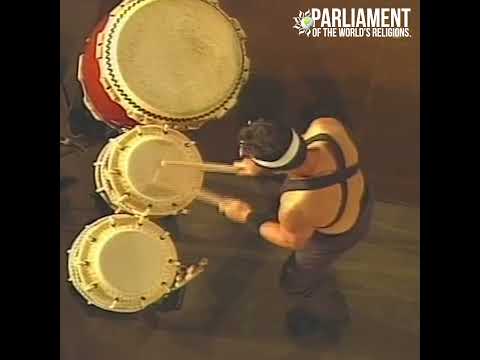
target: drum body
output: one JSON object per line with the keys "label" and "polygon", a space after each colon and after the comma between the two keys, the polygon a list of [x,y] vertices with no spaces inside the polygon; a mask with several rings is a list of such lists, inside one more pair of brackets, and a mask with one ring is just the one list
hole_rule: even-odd
{"label": "drum body", "polygon": [[159,301],[167,295],[174,286],[178,267],[177,251],[169,234],[160,227],[146,219],[139,219],[129,215],[118,214],[99,219],[85,228],[78,236],[69,251],[68,265],[69,279],[78,292],[91,304],[105,310],[117,312],[136,312],[151,304]]}
{"label": "drum body", "polygon": [[162,160],[176,160],[202,162],[201,156],[194,142],[178,131],[170,129],[166,126],[150,125],[136,127],[113,139],[102,149],[95,163],[95,182],[97,191],[103,198],[115,211],[147,216],[163,216],[179,214],[196,198],[202,188],[203,180],[203,172],[195,168],[187,167],[161,167]]}
{"label": "drum body", "polygon": [[217,2],[213,0],[128,0],[121,3],[97,25],[87,42],[84,53],[79,60],[79,80],[82,84],[85,105],[95,118],[117,128],[131,128],[138,124],[169,124],[172,128],[182,130],[197,129],[208,120],[220,118],[236,103],[239,93],[249,74],[249,65],[245,45],[246,37],[237,20],[231,18],[221,10]]}

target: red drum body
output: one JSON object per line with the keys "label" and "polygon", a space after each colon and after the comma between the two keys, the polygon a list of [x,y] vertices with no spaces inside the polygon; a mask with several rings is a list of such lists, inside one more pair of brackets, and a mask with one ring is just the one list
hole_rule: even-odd
{"label": "red drum body", "polygon": [[107,22],[108,16],[98,24],[90,38],[87,41],[84,54],[80,56],[78,68],[78,78],[82,86],[84,96],[83,100],[84,104],[96,120],[102,121],[111,126],[117,128],[130,128],[138,124],[136,121],[128,116],[126,110],[112,99],[106,91],[104,86],[100,81],[101,77],[100,72],[100,63],[101,59],[97,59],[97,43],[102,43],[98,41],[98,35],[101,34]]}

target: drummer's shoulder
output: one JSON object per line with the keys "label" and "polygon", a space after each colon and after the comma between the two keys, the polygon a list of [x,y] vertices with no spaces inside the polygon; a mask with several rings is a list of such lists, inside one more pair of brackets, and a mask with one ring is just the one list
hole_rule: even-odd
{"label": "drummer's shoulder", "polygon": [[320,126],[324,127],[326,126],[330,127],[343,128],[343,125],[340,119],[333,117],[321,117],[317,118],[312,121],[310,126]]}
{"label": "drummer's shoulder", "polygon": [[332,117],[320,117],[311,121],[309,126],[307,130],[304,135],[307,137],[319,133],[327,132],[328,133],[334,132],[337,130],[343,129],[343,125],[339,119]]}

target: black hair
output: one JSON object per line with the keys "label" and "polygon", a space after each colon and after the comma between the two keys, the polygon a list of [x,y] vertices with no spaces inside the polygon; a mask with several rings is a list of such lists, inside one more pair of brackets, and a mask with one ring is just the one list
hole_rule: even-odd
{"label": "black hair", "polygon": [[288,149],[292,140],[292,133],[290,128],[279,122],[267,121],[263,119],[259,119],[242,128],[239,134],[239,140],[248,150],[251,156],[264,161],[274,161],[279,159]]}

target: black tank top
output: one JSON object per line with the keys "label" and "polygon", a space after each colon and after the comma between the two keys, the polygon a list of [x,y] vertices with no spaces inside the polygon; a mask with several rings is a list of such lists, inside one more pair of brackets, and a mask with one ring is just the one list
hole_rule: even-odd
{"label": "black tank top", "polygon": [[[314,177],[306,179],[286,179],[280,190],[282,194],[289,191],[316,190],[339,184],[341,187],[341,201],[339,209],[334,219],[326,225],[316,229],[325,229],[333,226],[340,220],[344,213],[347,204],[348,194],[348,185],[347,180],[358,173],[359,169],[360,169],[358,163],[349,167],[346,166],[346,160],[342,149],[336,140],[330,134],[321,133],[309,138],[305,140],[307,145],[307,146],[317,141],[321,141],[326,142],[332,145],[334,159],[338,170],[333,173],[328,175]],[[362,201],[366,196],[366,189],[362,196]]]}

